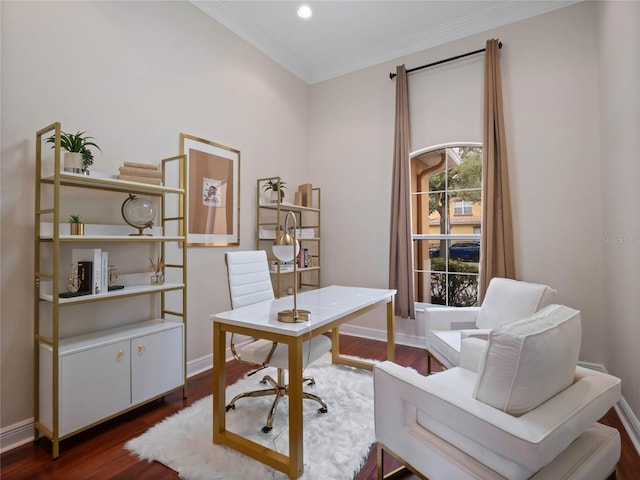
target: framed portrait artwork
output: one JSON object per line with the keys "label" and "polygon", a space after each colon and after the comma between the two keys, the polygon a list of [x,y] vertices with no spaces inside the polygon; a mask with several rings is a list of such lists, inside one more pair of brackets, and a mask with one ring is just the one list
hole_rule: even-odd
{"label": "framed portrait artwork", "polygon": [[180,153],[187,156],[187,179],[188,199],[186,225],[187,246],[228,246],[239,245],[239,185],[240,151],[217,143],[180,133]]}

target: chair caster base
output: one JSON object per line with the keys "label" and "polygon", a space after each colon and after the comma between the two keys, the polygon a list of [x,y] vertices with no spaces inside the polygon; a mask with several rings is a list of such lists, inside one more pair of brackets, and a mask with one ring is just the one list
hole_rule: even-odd
{"label": "chair caster base", "polygon": [[328,411],[328,409],[323,407],[321,408],[319,408],[318,411],[320,413],[327,413]]}
{"label": "chair caster base", "polygon": [[235,410],[235,405],[231,404],[227,405],[226,404],[225,411],[227,412],[232,409]]}
{"label": "chair caster base", "polygon": [[265,433],[269,433],[272,429],[272,427],[266,426],[265,425],[262,429],[262,432]]}

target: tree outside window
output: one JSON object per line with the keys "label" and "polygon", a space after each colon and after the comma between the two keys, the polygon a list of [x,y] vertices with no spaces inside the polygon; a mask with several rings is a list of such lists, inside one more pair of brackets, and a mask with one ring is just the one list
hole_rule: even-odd
{"label": "tree outside window", "polygon": [[481,237],[480,233],[482,212],[481,193],[482,167],[482,148],[477,145],[458,145],[429,149],[411,157],[412,210],[412,232],[414,251],[414,284],[416,301],[426,303],[459,306],[475,305],[477,301],[478,273]]}

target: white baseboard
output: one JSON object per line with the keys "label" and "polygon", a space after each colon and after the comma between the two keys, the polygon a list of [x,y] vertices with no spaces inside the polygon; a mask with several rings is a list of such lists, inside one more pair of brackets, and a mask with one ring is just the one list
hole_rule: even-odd
{"label": "white baseboard", "polygon": [[[365,327],[346,324],[340,326],[340,333],[342,334],[386,342],[387,338],[386,330],[381,330]],[[419,348],[425,348],[425,342],[424,338],[417,336],[404,334],[395,332],[395,343],[401,345],[409,346]]]}
{"label": "white baseboard", "polygon": [[[0,432],[0,454],[33,441],[34,437],[34,422],[32,418],[4,428]],[[614,407],[636,450],[640,453],[640,424],[626,400],[622,398]],[[353,325],[342,325],[339,331],[344,334],[381,341],[386,341],[386,331]],[[213,368],[213,358],[211,354],[191,361],[187,365],[187,374],[188,378]],[[397,344],[420,348],[424,348],[424,339],[417,336],[396,333],[395,340]],[[603,365],[585,362],[578,362],[581,366],[606,373],[607,372]],[[231,352],[227,349],[226,356],[227,362],[233,358]]]}
{"label": "white baseboard", "polygon": [[640,423],[628,404],[624,398],[622,398],[614,407],[623,425],[636,449],[640,454]]}
{"label": "white baseboard", "polygon": [[34,422],[33,418],[31,418],[7,427],[3,428],[0,434],[0,453],[4,453],[8,451],[31,442],[34,440]]}
{"label": "white baseboard", "polygon": [[[629,436],[636,450],[640,453],[640,422],[633,412],[629,405],[622,396],[620,400],[614,407],[614,408],[620,419],[622,424]],[[580,366],[593,369],[604,373],[608,373],[604,365],[585,362],[578,362]]]}
{"label": "white baseboard", "polygon": [[[206,371],[213,368],[213,355],[209,354],[198,359],[191,361],[187,364],[187,379],[193,376]],[[229,358],[226,359],[229,361]]]}

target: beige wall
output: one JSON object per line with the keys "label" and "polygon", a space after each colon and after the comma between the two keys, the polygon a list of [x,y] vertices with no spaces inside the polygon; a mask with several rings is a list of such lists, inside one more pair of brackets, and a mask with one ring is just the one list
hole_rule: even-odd
{"label": "beige wall", "polygon": [[[308,154],[308,86],[187,2],[2,2],[2,121],[1,206],[2,210],[1,401],[2,427],[32,418],[32,306],[34,170],[35,131],[59,120],[65,130],[87,129],[96,138],[103,151],[96,154],[94,170],[115,173],[124,160],[153,162],[179,153],[179,132],[184,132],[241,150],[241,249],[254,248],[255,178],[282,174],[293,186],[308,180],[303,174]],[[230,308],[223,259],[224,248],[189,248],[188,335],[188,361],[211,355],[211,327],[207,314]],[[84,218],[94,218],[99,207],[86,198],[80,203]]]}
{"label": "beige wall", "polygon": [[[410,68],[480,48],[488,38],[499,38],[504,44],[501,54],[503,92],[515,227],[517,274],[519,279],[551,284],[559,290],[559,301],[582,310],[585,329],[582,358],[597,362],[603,360],[600,313],[601,295],[600,213],[597,64],[595,29],[595,5],[585,3],[527,20],[315,85],[311,92],[311,176],[324,184],[324,215],[345,229],[329,231],[325,254],[340,261],[327,263],[325,270],[327,283],[355,282],[361,275],[372,287],[388,284],[389,206],[392,164],[395,83],[387,76],[400,63]],[[482,108],[483,56],[476,57],[410,75],[409,93],[413,150],[447,142],[482,140],[481,114]],[[569,212],[557,208],[573,196],[580,198],[580,207]],[[345,204],[353,205],[359,214],[344,215]],[[338,235],[352,240],[347,249],[338,240]],[[409,333],[415,333],[414,323],[400,324]],[[581,242],[566,242],[564,238],[573,238],[579,229]],[[346,263],[353,266],[347,273],[340,267]],[[551,230],[555,235],[540,235]],[[459,92],[464,102],[456,100]]]}
{"label": "beige wall", "polygon": [[[638,195],[636,155],[616,159],[627,175],[622,188],[626,215],[617,214],[619,178],[609,166],[610,153],[618,144],[616,127],[599,118],[600,110],[637,129],[638,107],[627,113],[623,96],[617,92],[617,69],[629,74],[624,56],[611,58],[610,73],[605,75],[598,61],[620,46],[612,21],[620,15],[637,36],[637,7],[612,2],[604,7],[586,2],[309,87],[186,2],[1,2],[2,40],[1,289],[1,420],[3,428],[32,418],[32,260],[34,131],[57,120],[68,130],[87,129],[99,139],[104,152],[96,156],[96,170],[114,172],[123,160],[153,161],[178,152],[178,132],[200,136],[241,150],[241,248],[253,248],[255,178],[281,174],[290,186],[309,181],[323,188],[323,282],[382,287],[388,286],[389,210],[395,84],[387,75],[401,62],[411,67],[478,48],[488,38],[499,37],[505,44],[501,55],[515,221],[517,272],[520,279],[549,283],[559,290],[559,301],[582,310],[584,334],[581,360],[604,364],[613,373],[623,378],[623,392],[639,415],[640,389],[630,365],[637,364],[638,300],[609,285],[614,280],[632,292],[638,292],[638,250],[603,246],[603,234],[624,235],[623,220],[636,219],[630,235],[638,239]],[[481,141],[482,59],[476,57],[410,78],[414,149],[451,140]],[[189,317],[188,354],[190,362],[211,354],[211,329],[206,315],[229,307],[222,258],[225,248],[194,248],[189,250]],[[374,329],[381,325],[383,315],[368,316],[359,324]],[[417,335],[415,322],[399,322],[399,334]],[[575,210],[560,209],[568,197],[575,199]],[[72,51],[82,64],[63,54]],[[635,269],[623,263],[635,257]],[[599,86],[599,73],[609,82]],[[628,148],[633,138],[624,138]]]}
{"label": "beige wall", "polygon": [[640,295],[640,195],[640,96],[638,92],[640,81],[640,2],[601,2],[598,9],[598,26],[600,63],[601,143],[601,167],[599,171],[603,188],[602,214],[603,226],[600,242],[603,258],[603,298],[601,316],[605,329],[604,340],[605,354],[604,363],[608,369],[623,378],[623,396],[638,418],[640,414],[640,383],[637,368],[640,363]]}
{"label": "beige wall", "polygon": [[[558,301],[581,310],[583,329],[581,361],[599,363],[623,378],[623,391],[636,401],[631,406],[638,416],[640,386],[631,370],[638,363],[637,344],[638,332],[637,293],[621,299],[622,291],[611,292],[607,283],[613,277],[631,291],[638,292],[638,245],[626,247],[635,263],[620,269],[604,265],[603,232],[623,230],[633,218],[637,240],[638,175],[630,175],[624,180],[626,205],[619,215],[607,217],[618,204],[617,185],[620,156],[627,174],[637,167],[637,148],[614,149],[615,140],[607,140],[607,151],[601,152],[600,94],[614,97],[613,111],[637,130],[637,107],[626,113],[618,112],[630,103],[624,100],[629,91],[637,92],[637,81],[627,80],[622,91],[614,92],[599,85],[599,59],[613,49],[626,49],[639,30],[637,14],[628,16],[616,41],[609,39],[599,53],[598,18],[600,6],[595,2],[586,2],[317,84],[311,89],[311,177],[323,185],[323,214],[332,228],[325,234],[326,283],[366,282],[368,286],[383,287],[388,283],[389,212],[392,165],[395,83],[387,77],[399,63],[414,67],[482,47],[488,38],[499,38],[504,44],[501,54],[503,90],[515,230],[517,277],[523,280],[546,283],[558,289]],[[413,149],[454,141],[481,141],[482,57],[475,58],[410,75],[409,92]],[[607,2],[606,9],[624,18],[633,7],[624,2]],[[611,82],[634,67],[620,65],[625,59],[618,57],[608,75]],[[399,333],[410,336],[420,333],[415,322],[398,320]],[[355,321],[365,331],[375,325],[382,328],[382,317]],[[613,137],[617,127],[612,125],[603,131]],[[637,63],[637,48],[626,53]],[[613,328],[615,335],[611,342],[603,340]],[[614,316],[609,304],[619,300]],[[602,182],[603,169],[608,170],[607,182]],[[462,104],[456,101],[457,93],[465,100]],[[621,152],[634,152],[625,157]]]}

